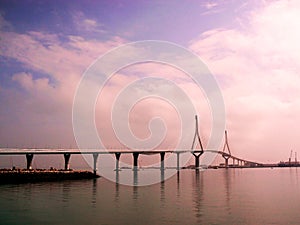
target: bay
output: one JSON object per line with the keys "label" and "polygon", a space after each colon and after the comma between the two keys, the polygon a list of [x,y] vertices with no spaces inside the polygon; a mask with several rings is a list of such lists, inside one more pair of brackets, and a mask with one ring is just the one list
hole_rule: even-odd
{"label": "bay", "polygon": [[[248,169],[213,169],[197,172],[193,170],[182,170],[174,176],[163,182],[148,186],[127,186],[114,183],[102,177],[94,180],[67,181],[57,182],[48,182],[28,184],[0,185],[0,224],[73,224],[170,224],[300,224],[300,172],[298,168],[250,168]],[[143,171],[138,171],[138,177],[145,175]],[[118,176],[122,176],[121,170]]]}

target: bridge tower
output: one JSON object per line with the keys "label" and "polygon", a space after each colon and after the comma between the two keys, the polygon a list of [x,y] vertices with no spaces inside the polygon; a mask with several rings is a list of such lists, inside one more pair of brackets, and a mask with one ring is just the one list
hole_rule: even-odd
{"label": "bridge tower", "polygon": [[[225,160],[225,167],[228,168],[228,161],[230,157],[231,159],[231,153],[230,148],[228,143],[227,130],[225,130],[225,142],[224,144],[222,156]],[[227,148],[228,153],[225,152],[226,148]]]}
{"label": "bridge tower", "polygon": [[[195,132],[191,149],[193,154],[195,158],[195,169],[197,169],[198,171],[200,164],[200,157],[204,152],[203,147],[200,136],[199,132],[198,123],[198,119],[196,114],[195,117]],[[197,145],[196,141],[198,141],[200,148],[200,150],[194,150],[194,149]]]}

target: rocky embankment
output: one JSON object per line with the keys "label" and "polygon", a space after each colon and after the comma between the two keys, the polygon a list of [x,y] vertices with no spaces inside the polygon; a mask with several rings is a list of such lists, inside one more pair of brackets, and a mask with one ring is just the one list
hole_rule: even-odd
{"label": "rocky embankment", "polygon": [[89,179],[98,178],[99,176],[94,174],[93,172],[87,171],[65,170],[41,170],[35,170],[13,169],[14,170],[6,169],[1,169],[0,172],[0,184],[15,183],[27,183],[49,181],[75,180],[82,179]]}

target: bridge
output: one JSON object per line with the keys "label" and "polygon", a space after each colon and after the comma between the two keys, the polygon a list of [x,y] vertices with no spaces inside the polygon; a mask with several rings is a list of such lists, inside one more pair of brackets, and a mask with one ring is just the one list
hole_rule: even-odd
{"label": "bridge", "polygon": [[[165,169],[164,163],[165,153],[177,154],[177,164],[176,166],[177,170],[180,170],[180,154],[187,153],[193,154],[195,161],[195,169],[199,169],[200,165],[200,157],[205,153],[212,153],[221,155],[225,159],[224,167],[229,169],[229,159],[232,159],[232,163],[231,167],[260,167],[264,164],[244,159],[233,155],[232,156],[229,146],[228,142],[227,131],[225,131],[225,141],[224,146],[222,151],[211,149],[204,149],[201,140],[199,133],[197,116],[195,116],[196,124],[195,128],[195,132],[191,149],[168,149],[146,150],[113,149],[60,149],[38,148],[0,148],[0,155],[26,155],[26,167],[28,170],[32,169],[32,163],[34,155],[47,155],[60,154],[64,156],[64,170],[70,170],[70,159],[71,155],[85,154],[89,154],[93,156],[93,170],[95,175],[97,171],[97,163],[99,155],[108,154],[114,154],[116,159],[116,170],[119,171],[119,161],[122,154],[132,154],[133,158],[133,169],[137,171],[138,165],[138,159],[139,155],[147,155],[160,154],[160,165],[161,169]],[[197,140],[199,145],[200,149],[195,148]]]}

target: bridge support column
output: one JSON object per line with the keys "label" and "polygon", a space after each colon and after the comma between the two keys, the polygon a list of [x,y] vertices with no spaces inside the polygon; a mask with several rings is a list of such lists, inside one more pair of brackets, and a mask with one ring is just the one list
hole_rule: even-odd
{"label": "bridge support column", "polygon": [[233,166],[235,166],[235,159],[233,157]]}
{"label": "bridge support column", "polygon": [[198,155],[194,153],[193,154],[195,158],[195,169],[198,170],[200,165],[200,157],[203,153],[204,152],[200,152]]}
{"label": "bridge support column", "polygon": [[164,182],[165,178],[165,170],[163,168],[161,171],[161,182]]}
{"label": "bridge support column", "polygon": [[134,162],[134,168],[132,169],[137,170],[138,168],[138,161],[139,153],[138,152],[134,152],[133,154]]}
{"label": "bridge support column", "polygon": [[115,152],[116,162],[116,166],[115,171],[119,171],[119,161],[121,154],[120,152],[116,153]]}
{"label": "bridge support column", "polygon": [[65,170],[69,170],[70,168],[69,159],[70,161],[71,154],[67,153],[65,153],[64,156],[65,166]]}
{"label": "bridge support column", "polygon": [[228,158],[225,158],[225,167],[228,168]]}
{"label": "bridge support column", "polygon": [[222,155],[222,156],[225,160],[225,168],[228,168],[228,163],[230,156],[228,155]]}
{"label": "bridge support column", "polygon": [[160,154],[161,164],[161,169],[160,167],[161,175],[161,182],[164,182],[165,178],[165,163],[164,165],[165,152],[161,152]]}
{"label": "bridge support column", "polygon": [[165,152],[161,152],[160,155],[161,164],[161,168],[159,169],[164,170],[164,162]]}
{"label": "bridge support column", "polygon": [[134,193],[137,194],[137,191],[136,186],[138,186],[138,171],[139,170],[135,169],[133,171],[133,179]]}
{"label": "bridge support column", "polygon": [[177,154],[177,169],[179,172],[180,168],[180,153],[179,152],[175,153]]}
{"label": "bridge support column", "polygon": [[27,168],[29,170],[33,169],[32,168],[32,166],[33,154],[27,153],[29,154],[26,154]]}
{"label": "bridge support column", "polygon": [[97,162],[99,154],[95,153],[93,155],[93,172],[95,176],[97,172]]}

